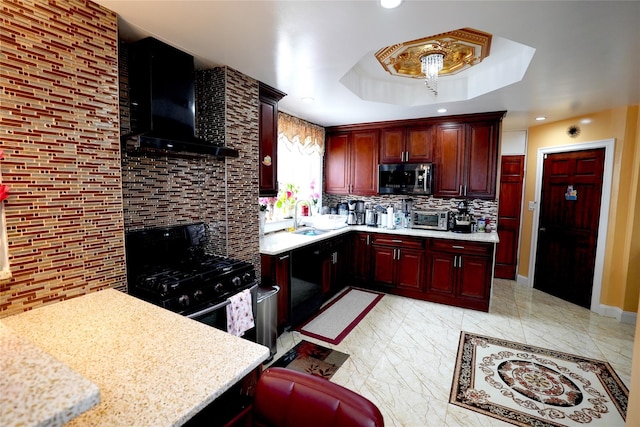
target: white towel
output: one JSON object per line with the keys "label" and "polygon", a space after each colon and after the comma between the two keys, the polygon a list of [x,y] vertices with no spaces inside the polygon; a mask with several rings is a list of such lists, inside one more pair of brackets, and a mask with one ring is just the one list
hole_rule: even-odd
{"label": "white towel", "polygon": [[254,327],[254,321],[252,309],[252,298],[249,289],[247,289],[229,298],[230,303],[227,307],[227,332],[236,336],[241,336],[248,330]]}

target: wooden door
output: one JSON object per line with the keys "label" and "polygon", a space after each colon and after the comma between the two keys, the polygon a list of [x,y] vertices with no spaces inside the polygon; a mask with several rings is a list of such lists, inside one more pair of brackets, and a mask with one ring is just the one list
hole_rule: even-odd
{"label": "wooden door", "polygon": [[259,108],[259,127],[260,131],[259,158],[259,195],[263,197],[274,196],[278,193],[277,182],[277,102],[260,97]]}
{"label": "wooden door", "polygon": [[351,189],[350,193],[358,195],[377,195],[378,161],[378,132],[375,130],[371,131],[356,131],[352,132],[351,148],[350,153],[351,179]]}
{"label": "wooden door", "polygon": [[519,235],[520,228],[524,172],[524,155],[513,155],[509,156],[502,156],[501,163],[500,191],[498,213],[498,233],[500,241],[497,245],[494,275],[499,278],[515,280],[517,272]]}
{"label": "wooden door", "polygon": [[561,153],[547,154],[543,164],[543,176],[534,282],[534,288],[538,289],[584,307],[590,308],[591,300],[602,189],[605,149],[598,149]]}
{"label": "wooden door", "polygon": [[434,153],[435,163],[435,180],[434,197],[457,197],[461,195],[461,186],[463,185],[464,171],[464,141],[464,124],[456,124],[452,125],[438,125],[436,131],[436,139]]}
{"label": "wooden door", "polygon": [[353,235],[352,246],[353,250],[350,256],[354,263],[352,271],[354,283],[361,285],[364,285],[368,282],[370,270],[369,265],[370,254],[369,253],[369,247],[370,235],[366,233],[360,233],[358,232]]}
{"label": "wooden door", "polygon": [[390,129],[385,129],[380,132],[380,164],[399,163],[404,162],[404,158],[403,154],[405,149],[405,133],[404,128],[394,128]]}
{"label": "wooden door", "polygon": [[424,259],[425,257],[424,250],[419,250],[399,248],[397,249],[396,274],[396,284],[398,288],[401,288],[415,291],[422,290],[424,283],[423,273]]}
{"label": "wooden door", "polygon": [[413,163],[428,163],[433,161],[434,130],[432,126],[416,126],[407,128],[406,149],[407,154],[404,160]]}
{"label": "wooden door", "polygon": [[453,298],[454,297],[457,268],[455,268],[456,262],[456,255],[451,253],[434,251],[430,250],[428,257],[428,264],[429,262],[427,285],[427,293]]}
{"label": "wooden door", "polygon": [[373,281],[377,284],[382,284],[390,286],[393,285],[395,260],[394,261],[395,248],[385,246],[371,245],[371,258],[373,274]]}
{"label": "wooden door", "polygon": [[331,194],[340,194],[344,195],[349,194],[350,177],[349,168],[349,151],[350,133],[340,133],[331,135],[327,138],[325,150],[325,192]]}
{"label": "wooden door", "polygon": [[495,198],[497,166],[498,156],[498,136],[499,124],[492,121],[486,122],[476,122],[467,124],[466,137],[466,146],[468,154],[467,162],[465,168],[465,178],[463,184],[467,186],[464,190],[464,195],[470,198],[478,198],[491,199]]}

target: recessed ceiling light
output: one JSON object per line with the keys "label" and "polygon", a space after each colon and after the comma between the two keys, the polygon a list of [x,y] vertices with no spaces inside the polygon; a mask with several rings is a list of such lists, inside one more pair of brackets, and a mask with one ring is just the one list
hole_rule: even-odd
{"label": "recessed ceiling light", "polygon": [[544,116],[539,116],[534,119],[537,121],[542,121],[546,120],[546,117]]}
{"label": "recessed ceiling light", "polygon": [[402,0],[380,0],[380,5],[384,8],[390,9],[398,7],[402,2]]}
{"label": "recessed ceiling light", "polygon": [[588,124],[592,123],[592,119],[586,118],[580,121],[581,124]]}
{"label": "recessed ceiling light", "polygon": [[440,108],[436,111],[439,113],[443,113],[447,112],[447,109],[445,108]]}
{"label": "recessed ceiling light", "polygon": [[302,100],[305,103],[312,103],[316,100],[312,97],[303,97]]}

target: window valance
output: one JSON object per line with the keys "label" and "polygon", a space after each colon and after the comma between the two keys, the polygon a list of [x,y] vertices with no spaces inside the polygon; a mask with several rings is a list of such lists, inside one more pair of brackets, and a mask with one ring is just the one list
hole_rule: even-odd
{"label": "window valance", "polygon": [[290,150],[296,149],[304,153],[308,153],[315,152],[320,154],[324,153],[325,133],[324,128],[301,119],[282,112],[278,112],[278,141],[287,144]]}

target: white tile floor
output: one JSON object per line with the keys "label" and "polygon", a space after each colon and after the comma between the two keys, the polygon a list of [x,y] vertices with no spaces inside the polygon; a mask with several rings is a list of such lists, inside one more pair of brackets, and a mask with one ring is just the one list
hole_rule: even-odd
{"label": "white tile floor", "polygon": [[386,295],[340,344],[333,345],[293,332],[284,333],[278,339],[278,352],[274,360],[303,339],[348,353],[350,357],[331,380],[362,394],[378,405],[384,416],[386,426],[510,426],[508,424],[448,403],[460,331],[465,331],[562,351],[609,362],[626,385],[630,385],[631,363],[635,326],[618,322],[544,293],[507,280],[495,279],[493,285],[490,312],[486,313],[390,295]]}

